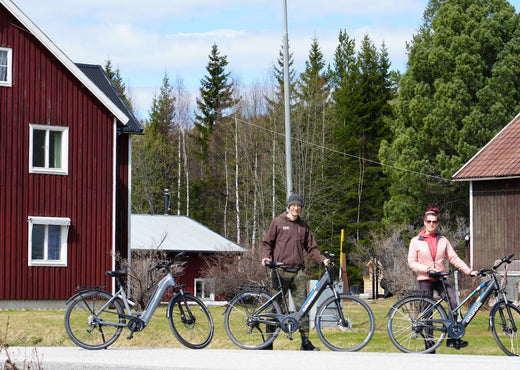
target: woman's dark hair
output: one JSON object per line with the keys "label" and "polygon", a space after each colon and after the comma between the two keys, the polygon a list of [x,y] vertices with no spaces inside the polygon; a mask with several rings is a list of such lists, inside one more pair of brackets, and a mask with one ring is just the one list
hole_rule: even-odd
{"label": "woman's dark hair", "polygon": [[437,217],[438,220],[439,218],[440,212],[438,208],[433,206],[434,205],[429,205],[423,217],[423,220],[426,220],[426,217],[429,215],[433,215]]}

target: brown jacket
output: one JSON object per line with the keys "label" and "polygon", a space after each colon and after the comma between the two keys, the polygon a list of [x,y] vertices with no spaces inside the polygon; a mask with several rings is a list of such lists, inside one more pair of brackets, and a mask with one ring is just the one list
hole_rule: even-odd
{"label": "brown jacket", "polygon": [[312,258],[320,264],[327,258],[321,254],[317,247],[317,243],[307,223],[299,217],[294,221],[289,220],[286,211],[272,220],[269,230],[264,239],[263,244],[263,258],[268,258],[275,262],[284,262],[289,268],[305,269],[304,255],[304,251]]}

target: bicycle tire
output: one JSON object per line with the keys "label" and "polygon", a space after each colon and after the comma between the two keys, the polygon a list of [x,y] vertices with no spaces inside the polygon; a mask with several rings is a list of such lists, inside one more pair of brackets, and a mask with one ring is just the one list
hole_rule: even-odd
{"label": "bicycle tire", "polygon": [[262,316],[265,313],[283,314],[279,304],[274,300],[265,306],[261,312],[257,312],[259,308],[266,304],[272,298],[268,294],[260,292],[244,292],[236,296],[229,302],[224,315],[224,322],[226,333],[233,343],[239,347],[245,349],[261,349],[266,347],[273,343],[280,331],[279,322],[273,318]]}
{"label": "bicycle tire", "polygon": [[105,291],[88,291],[82,293],[69,304],[65,314],[64,322],[66,331],[71,340],[77,345],[88,350],[96,350],[106,348],[115,342],[120,335],[126,321],[125,311],[119,299],[113,301],[101,311],[100,310],[113,296]]}
{"label": "bicycle tire", "polygon": [[[388,316],[387,328],[388,334],[393,344],[401,351],[407,353],[427,353],[432,352],[441,345],[446,336],[446,332],[442,323],[428,323],[421,317],[425,310],[436,304],[436,301],[428,297],[413,296],[403,298],[391,307]],[[447,320],[447,315],[445,309],[440,305],[436,305],[426,319],[441,320]]]}
{"label": "bicycle tire", "polygon": [[495,339],[499,347],[509,356],[520,356],[520,337],[518,331],[520,323],[520,309],[510,302],[506,303],[503,301],[498,301],[492,308],[490,312],[490,325]]}
{"label": "bicycle tire", "polygon": [[183,293],[175,296],[169,304],[168,317],[171,329],[176,338],[185,346],[192,349],[201,349],[207,346],[212,340],[214,333],[214,324],[213,319],[206,305],[199,298],[187,293]]}
{"label": "bicycle tire", "polygon": [[[372,311],[366,302],[361,299],[349,294],[339,294],[339,303],[334,296],[329,298],[319,307],[316,316],[316,330],[321,341],[330,349],[336,351],[358,351],[368,344],[372,337],[375,330],[375,319]],[[341,310],[344,321],[342,322],[341,317],[338,311],[338,303]]]}

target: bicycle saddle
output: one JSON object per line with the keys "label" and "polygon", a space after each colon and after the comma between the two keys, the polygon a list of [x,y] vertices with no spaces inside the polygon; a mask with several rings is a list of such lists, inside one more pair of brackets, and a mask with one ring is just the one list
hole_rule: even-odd
{"label": "bicycle saddle", "polygon": [[431,270],[428,272],[429,277],[433,278],[437,278],[438,279],[444,276],[447,276],[451,273],[448,271],[438,272]]}
{"label": "bicycle saddle", "polygon": [[277,268],[285,265],[285,263],[284,262],[280,262],[266,261],[265,264],[266,267],[273,268]]}
{"label": "bicycle saddle", "polygon": [[125,270],[116,270],[114,271],[107,271],[105,272],[108,276],[113,277],[114,277],[126,274],[128,272]]}

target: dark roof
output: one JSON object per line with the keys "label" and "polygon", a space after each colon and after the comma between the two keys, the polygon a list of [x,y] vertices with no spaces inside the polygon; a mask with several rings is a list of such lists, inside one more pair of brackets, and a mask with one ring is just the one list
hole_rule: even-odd
{"label": "dark roof", "polygon": [[122,111],[129,117],[127,125],[122,128],[122,133],[133,134],[141,134],[143,131],[143,127],[123,99],[107,75],[103,68],[99,65],[86,64],[76,63],[76,65],[99,89]]}
{"label": "dark roof", "polygon": [[491,179],[497,179],[509,177],[520,177],[520,115],[518,115],[505,127],[483,148],[459,170],[452,176],[456,180]]}

